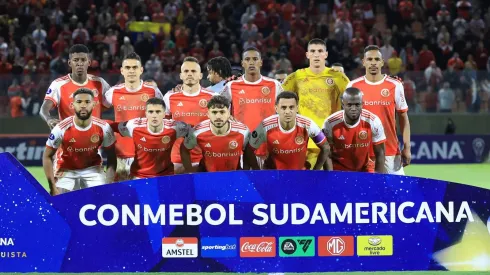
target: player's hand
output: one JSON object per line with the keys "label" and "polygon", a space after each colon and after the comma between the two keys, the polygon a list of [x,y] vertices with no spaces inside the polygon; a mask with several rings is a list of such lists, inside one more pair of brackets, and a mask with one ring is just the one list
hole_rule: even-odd
{"label": "player's hand", "polygon": [[411,159],[411,153],[410,146],[405,146],[402,151],[401,154],[402,163],[403,167],[410,165]]}
{"label": "player's hand", "polygon": [[50,128],[51,129],[52,129],[61,121],[58,119],[49,119],[47,122],[47,123]]}
{"label": "player's hand", "polygon": [[51,197],[52,196],[60,195],[61,193],[57,187],[53,188],[50,190]]}

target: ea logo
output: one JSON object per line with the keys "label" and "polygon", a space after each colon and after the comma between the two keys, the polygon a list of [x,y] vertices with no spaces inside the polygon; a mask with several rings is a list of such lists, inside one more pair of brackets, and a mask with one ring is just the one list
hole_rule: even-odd
{"label": "ea logo", "polygon": [[334,82],[332,78],[327,78],[325,81],[327,85],[331,86],[334,85]]}
{"label": "ea logo", "polygon": [[361,132],[360,130],[358,137],[359,135],[359,138],[364,140],[365,138],[366,140],[368,135],[366,131],[362,130]]}
{"label": "ea logo", "polygon": [[300,145],[304,143],[304,137],[302,136],[296,136],[295,141],[296,144]]}
{"label": "ea logo", "polygon": [[141,94],[141,101],[145,102],[148,101],[149,97],[147,94],[143,94],[142,96]]}
{"label": "ea logo", "polygon": [[234,141],[230,141],[229,144],[229,148],[232,149],[232,150],[237,148],[238,146],[238,145],[237,141],[233,140]]}
{"label": "ea logo", "polygon": [[381,91],[381,95],[384,97],[387,97],[391,94],[390,93],[388,89],[382,89]]}
{"label": "ea logo", "polygon": [[166,144],[170,142],[170,137],[169,136],[165,136],[161,139],[162,143]]}
{"label": "ea logo", "polygon": [[206,99],[201,99],[199,102],[200,107],[205,108],[206,108],[208,103]]}
{"label": "ea logo", "polygon": [[90,139],[92,143],[96,143],[99,142],[100,138],[99,135],[95,134],[93,135],[92,135]]}
{"label": "ea logo", "polygon": [[270,94],[270,89],[268,87],[264,86],[261,90],[262,94],[266,96]]}

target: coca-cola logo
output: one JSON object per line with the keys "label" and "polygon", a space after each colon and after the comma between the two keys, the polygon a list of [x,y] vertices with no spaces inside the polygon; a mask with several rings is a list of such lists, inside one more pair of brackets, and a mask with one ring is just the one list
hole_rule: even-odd
{"label": "coca-cola logo", "polygon": [[251,244],[248,242],[247,242],[242,245],[241,250],[243,252],[263,252],[268,253],[272,251],[273,242],[262,242],[258,244]]}
{"label": "coca-cola logo", "polygon": [[275,237],[241,237],[240,240],[240,257],[276,257],[276,241]]}

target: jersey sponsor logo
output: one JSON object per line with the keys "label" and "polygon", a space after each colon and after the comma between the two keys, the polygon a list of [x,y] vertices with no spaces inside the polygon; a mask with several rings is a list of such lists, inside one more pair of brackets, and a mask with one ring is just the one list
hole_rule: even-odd
{"label": "jersey sponsor logo", "polygon": [[325,82],[326,82],[327,85],[332,86],[335,84],[334,80],[331,78],[326,78]]}
{"label": "jersey sponsor logo", "polygon": [[200,100],[199,101],[199,106],[203,108],[206,108],[208,103],[206,99],[202,99]]}
{"label": "jersey sponsor logo", "polygon": [[193,116],[202,117],[207,116],[207,113],[205,112],[179,112],[177,111],[172,114],[173,119],[174,118],[183,117],[189,117]]}
{"label": "jersey sponsor logo", "polygon": [[218,153],[209,151],[205,151],[205,155],[206,157],[217,158],[224,158],[233,157],[237,157],[241,156],[241,152],[236,152],[222,153]]}
{"label": "jersey sponsor logo", "polygon": [[197,258],[198,254],[198,242],[197,238],[191,237],[186,238],[162,238],[162,258]]}
{"label": "jersey sponsor logo", "polygon": [[318,256],[354,256],[354,236],[319,236],[318,239]]}
{"label": "jersey sponsor logo", "polygon": [[393,256],[393,237],[390,235],[384,235],[382,236],[357,236],[357,256]]}
{"label": "jersey sponsor logo", "polygon": [[149,97],[147,94],[142,94],[141,97],[141,101],[145,102],[148,101]]}
{"label": "jersey sponsor logo", "polygon": [[95,134],[93,134],[90,139],[92,143],[96,143],[100,141],[100,139],[99,135]]}
{"label": "jersey sponsor logo", "polygon": [[137,106],[131,105],[127,106],[123,105],[117,105],[116,108],[117,111],[144,111],[146,110],[146,106],[144,105],[135,105]]}
{"label": "jersey sponsor logo", "polygon": [[387,106],[391,105],[391,102],[389,101],[380,100],[376,101],[364,101],[363,104],[367,106]]}
{"label": "jersey sponsor logo", "polygon": [[358,137],[363,140],[367,139],[368,135],[367,131],[363,130],[359,132]]}
{"label": "jersey sponsor logo", "polygon": [[76,142],[75,138],[72,138],[68,141],[71,143],[75,143]]}
{"label": "jersey sponsor logo", "polygon": [[71,146],[67,147],[67,149],[68,152],[73,152],[77,153],[84,152],[96,151],[98,150],[98,146],[85,147],[79,148],[75,148]]}
{"label": "jersey sponsor logo", "polygon": [[180,107],[184,106],[182,102],[180,102],[176,105],[179,107]]}
{"label": "jersey sponsor logo", "polygon": [[303,151],[303,147],[301,147],[299,148],[286,150],[277,148],[273,148],[273,153],[278,154],[293,154],[298,153]]}
{"label": "jersey sponsor logo", "polygon": [[339,138],[339,140],[345,140],[345,138],[342,134]]}
{"label": "jersey sponsor logo", "polygon": [[362,148],[369,147],[370,143],[354,143],[350,144],[344,144],[344,148],[346,149],[353,148]]}
{"label": "jersey sponsor logo", "polygon": [[275,237],[240,237],[240,257],[276,257],[276,241]]}
{"label": "jersey sponsor logo", "polygon": [[138,144],[137,147],[138,149],[142,149],[144,147],[140,144]]}
{"label": "jersey sponsor logo", "polygon": [[206,258],[220,258],[237,257],[237,239],[230,237],[211,237],[207,238],[201,238],[201,257]]}
{"label": "jersey sponsor logo", "polygon": [[295,141],[296,144],[300,145],[304,143],[304,137],[302,136],[296,136]]}
{"label": "jersey sponsor logo", "polygon": [[279,240],[280,245],[279,256],[282,257],[311,257],[315,256],[315,238],[310,236],[311,237],[280,237]]}
{"label": "jersey sponsor logo", "polygon": [[141,150],[140,145],[142,147],[142,148],[144,152],[153,153],[164,152],[168,150],[170,148],[149,148],[142,146],[141,145],[142,144],[139,144],[140,146],[138,146]]}
{"label": "jersey sponsor logo", "polygon": [[265,86],[261,88],[261,90],[262,94],[266,96],[270,94],[270,92],[271,92],[269,87]]}
{"label": "jersey sponsor logo", "polygon": [[211,146],[210,142],[209,144],[208,142],[205,146],[205,147],[210,148]]}
{"label": "jersey sponsor logo", "polygon": [[268,104],[272,103],[272,99],[270,98],[257,98],[253,99],[243,98],[239,98],[239,105],[248,104]]}
{"label": "jersey sponsor logo", "polygon": [[145,137],[143,137],[139,140],[145,142],[146,142],[146,141]]}
{"label": "jersey sponsor logo", "polygon": [[229,142],[229,148],[232,149],[232,150],[237,148],[238,146],[238,142],[234,140],[233,140]]}
{"label": "jersey sponsor logo", "polygon": [[390,96],[390,92],[389,89],[382,89],[381,91],[381,95],[384,97],[386,97]]}
{"label": "jersey sponsor logo", "polygon": [[171,138],[168,136],[164,136],[163,138],[162,136],[161,142],[164,144],[166,144],[170,142]]}

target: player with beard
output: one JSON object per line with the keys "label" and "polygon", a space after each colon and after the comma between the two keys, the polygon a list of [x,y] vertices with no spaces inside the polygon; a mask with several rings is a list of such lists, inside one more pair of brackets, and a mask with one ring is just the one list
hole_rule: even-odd
{"label": "player with beard", "polygon": [[326,170],[332,170],[332,165],[329,159],[330,148],[322,131],[311,119],[297,114],[298,112],[298,97],[295,93],[285,91],[278,95],[275,105],[276,114],[265,119],[263,121],[252,134],[250,144],[255,149],[259,148],[262,144],[266,144],[269,154],[264,166],[266,169],[289,170],[303,170],[306,159],[306,153],[308,140],[310,137],[318,147],[320,151],[319,157],[314,165],[314,170],[321,170],[326,162]]}
{"label": "player with beard", "polygon": [[[410,126],[408,114],[408,106],[405,99],[403,83],[398,80],[381,73],[384,62],[379,47],[371,45],[364,49],[363,64],[365,68],[365,76],[360,77],[350,82],[348,86],[357,88],[363,92],[363,108],[373,113],[379,117],[383,125],[387,141],[385,145],[385,168],[388,174],[404,175],[404,171],[403,167],[409,165],[411,160],[410,135]],[[400,152],[398,139],[396,129],[396,118],[397,114],[399,119],[399,125],[403,138],[403,150]],[[371,159],[375,158],[375,153],[371,150]]]}
{"label": "player with beard", "polygon": [[131,165],[130,175],[130,179],[146,178],[159,176],[174,175],[174,167],[171,158],[171,154],[172,148],[176,140],[187,135],[190,127],[186,123],[165,119],[165,104],[163,100],[159,98],[150,98],[146,103],[145,118],[137,118],[124,122],[111,124],[112,128],[118,133],[125,137],[129,137],[132,141],[135,149],[135,155],[134,160]]}
{"label": "player with beard", "polygon": [[[125,56],[121,68],[121,73],[124,78],[124,83],[111,87],[104,95],[104,99],[103,103],[106,108],[114,107],[115,122],[124,122],[132,119],[145,117],[146,100],[156,97],[163,99],[163,96],[157,86],[143,81],[141,78],[144,70],[142,66],[140,56],[133,52]],[[116,174],[116,180],[121,181],[129,179],[130,169],[135,153],[135,149],[133,139],[116,134],[117,141],[115,146],[118,162]]]}
{"label": "player with beard", "polygon": [[[299,114],[310,118],[318,125],[322,125],[325,119],[333,113],[341,110],[341,94],[345,89],[349,81],[345,74],[335,69],[326,67],[326,60],[328,56],[328,52],[324,41],[316,38],[309,41],[306,56],[309,61],[309,68],[300,69],[289,75],[284,81],[282,85],[284,90],[291,91],[297,94],[299,98]],[[308,145],[307,161],[306,166],[311,168],[317,160],[319,149],[311,139]]]}
{"label": "player with beard", "polygon": [[372,146],[376,157],[375,170],[378,173],[384,173],[385,169],[384,165],[385,161],[385,144],[386,138],[381,120],[374,114],[366,110],[363,110],[362,100],[363,96],[362,92],[356,88],[347,88],[342,97],[342,102],[343,110],[337,112],[328,117],[323,124],[323,131],[332,148],[332,161],[334,170],[365,172],[369,172],[370,161],[369,154]]}
{"label": "player with beard", "polygon": [[[89,50],[85,45],[77,44],[71,47],[69,51],[69,57],[68,64],[71,69],[70,73],[53,81],[49,87],[40,111],[41,116],[51,129],[62,120],[73,115],[74,115],[73,94],[78,88],[85,88],[91,90],[94,95],[94,102],[93,116],[100,118],[102,111],[102,105],[101,103],[103,94],[110,88],[109,84],[102,78],[88,74],[87,71],[90,65]],[[51,116],[50,111],[57,106],[58,111],[57,117]]]}
{"label": "player with beard", "polygon": [[[110,125],[106,122],[98,118],[91,116],[95,105],[93,92],[86,88],[80,88],[73,93],[73,105],[76,116],[70,116],[63,120],[57,125],[53,129],[46,144],[46,148],[43,155],[43,166],[49,185],[51,194],[55,195],[83,188],[101,185],[112,182],[113,180],[117,162],[114,149],[115,137]],[[100,147],[104,148],[107,154],[107,169],[105,174],[102,167],[102,159],[98,151]],[[57,155],[53,162],[53,156]]]}
{"label": "player with beard", "polygon": [[[183,82],[182,88],[180,92],[167,93],[164,97],[167,118],[171,118],[177,121],[181,121],[193,127],[203,121],[207,119],[207,104],[214,94],[201,87],[200,82],[203,76],[201,72],[201,68],[197,59],[193,57],[186,57],[181,67],[181,72],[180,77]],[[179,138],[174,144],[171,156],[176,175],[185,171],[180,156],[180,148],[183,138]],[[197,167],[202,157],[202,153],[197,146],[191,153],[191,159],[193,167]]]}
{"label": "player with beard", "polygon": [[[262,60],[261,55],[258,49],[252,47],[244,50],[242,54],[242,67],[244,68],[245,74],[236,80],[227,83],[221,94],[227,97],[231,102],[231,114],[236,120],[241,122],[246,125],[249,129],[254,129],[258,127],[265,118],[275,114],[275,107],[274,103],[275,99],[283,90],[280,82],[274,79],[266,77],[261,75]],[[267,147],[265,144],[254,153],[259,157],[259,165],[261,165],[267,154]]]}
{"label": "player with beard", "polygon": [[203,157],[201,163],[199,171],[206,171],[210,172],[223,171],[233,171],[242,168],[240,161],[242,154],[244,161],[248,163],[248,166],[255,170],[259,169],[253,150],[248,145],[250,130],[242,123],[230,120],[230,102],[225,96],[214,96],[208,103],[208,120],[202,122],[194,127],[181,146],[181,153],[182,161],[187,172],[193,172],[195,169],[191,166],[191,162],[189,150],[198,147],[202,150]]}

